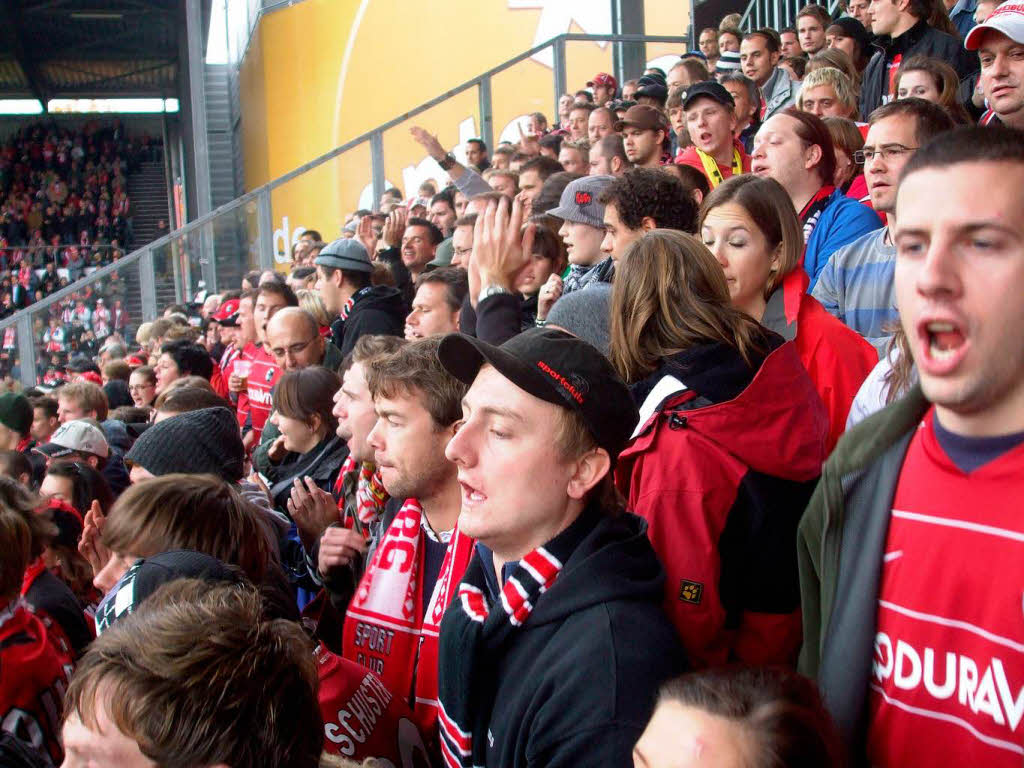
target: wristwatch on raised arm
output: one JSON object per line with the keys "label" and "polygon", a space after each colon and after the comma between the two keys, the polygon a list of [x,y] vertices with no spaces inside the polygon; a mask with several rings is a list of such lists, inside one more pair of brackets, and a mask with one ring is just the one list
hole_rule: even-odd
{"label": "wristwatch on raised arm", "polygon": [[495,295],[504,294],[511,294],[511,292],[504,286],[492,283],[484,286],[478,294],[478,304],[482,302],[487,298]]}
{"label": "wristwatch on raised arm", "polygon": [[443,170],[447,171],[454,167],[458,162],[452,153],[448,152],[441,159],[437,161],[439,165]]}

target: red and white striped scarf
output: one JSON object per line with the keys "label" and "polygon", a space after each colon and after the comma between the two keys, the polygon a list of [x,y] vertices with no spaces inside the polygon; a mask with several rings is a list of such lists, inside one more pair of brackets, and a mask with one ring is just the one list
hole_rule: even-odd
{"label": "red and white striped scarf", "polygon": [[[389,497],[379,472],[371,462],[364,462],[358,465],[350,453],[344,461],[335,484],[334,495],[338,502],[339,510],[342,514],[342,521],[347,527],[351,527],[367,535],[369,525],[382,514]],[[346,515],[350,510],[354,512],[355,519],[350,526]],[[354,494],[354,506],[348,504]]]}
{"label": "red and white striped scarf", "polygon": [[422,507],[416,499],[408,499],[386,532],[371,561],[347,610],[343,632],[343,656],[369,668],[396,695],[407,701],[413,696],[413,706],[419,728],[429,741],[436,732],[437,704],[438,639],[441,620],[472,556],[475,542],[455,529],[452,533],[441,569],[425,610],[422,604],[422,577],[425,551]]}

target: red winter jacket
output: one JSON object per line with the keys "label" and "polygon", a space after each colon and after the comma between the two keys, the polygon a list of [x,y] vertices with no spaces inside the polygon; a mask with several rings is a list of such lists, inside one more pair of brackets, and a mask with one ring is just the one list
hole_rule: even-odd
{"label": "red winter jacket", "polygon": [[827,312],[819,302],[807,293],[810,278],[800,263],[783,280],[782,286],[771,295],[761,323],[795,344],[800,358],[825,406],[829,421],[827,450],[830,454],[844,430],[851,405],[861,385],[878,361],[877,351],[864,338]]}
{"label": "red winter jacket", "polygon": [[21,601],[0,606],[0,722],[3,728],[23,740],[57,765],[61,764],[63,752],[59,738],[64,695],[73,667],[70,645],[62,631],[43,614],[37,614]]}
{"label": "red winter jacket", "polygon": [[666,570],[665,607],[696,667],[717,666],[736,660],[749,664],[794,663],[801,639],[795,531],[824,461],[828,417],[800,360],[795,345],[770,334],[773,349],[754,373],[733,348],[723,344],[698,345],[666,361],[654,375],[634,388],[634,396],[643,397],[640,425],[631,444],[620,455],[615,477],[630,510],[648,520],[648,535]]}

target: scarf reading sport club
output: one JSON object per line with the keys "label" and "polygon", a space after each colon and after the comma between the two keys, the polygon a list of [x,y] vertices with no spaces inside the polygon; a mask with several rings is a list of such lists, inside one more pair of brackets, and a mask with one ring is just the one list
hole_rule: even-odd
{"label": "scarf reading sport club", "polygon": [[537,603],[551,587],[563,569],[563,565],[591,529],[585,526],[571,525],[553,539],[525,556],[505,582],[500,594],[500,603],[488,606],[484,567],[479,557],[472,560],[458,589],[456,606],[448,614],[441,643],[439,682],[439,719],[442,755],[447,768],[467,768],[486,765],[487,735],[495,685],[486,670],[493,669],[493,658],[488,658],[511,642],[511,636],[525,624]]}
{"label": "scarf reading sport club", "polygon": [[396,695],[407,701],[415,680],[414,712],[418,725],[429,740],[436,729],[437,703],[438,638],[441,620],[473,554],[474,540],[459,533],[457,527],[452,533],[440,572],[425,613],[423,609],[421,580],[424,559],[422,507],[416,499],[408,499],[385,534],[346,612],[343,634],[343,657],[368,667]]}

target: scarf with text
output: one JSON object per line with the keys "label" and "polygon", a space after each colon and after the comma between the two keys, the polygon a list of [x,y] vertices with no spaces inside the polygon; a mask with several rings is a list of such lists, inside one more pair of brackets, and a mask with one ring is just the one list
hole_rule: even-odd
{"label": "scarf with text", "polygon": [[804,239],[805,244],[809,240],[819,220],[822,213],[827,206],[830,198],[836,188],[831,185],[825,185],[819,189],[817,193],[811,198],[800,213],[799,218],[803,227]]}
{"label": "scarf with text", "polygon": [[485,671],[493,668],[496,659],[488,657],[510,642],[510,635],[520,630],[529,619],[538,602],[556,581],[565,563],[583,539],[593,528],[593,519],[586,511],[571,525],[544,545],[533,550],[521,559],[502,587],[499,601],[492,606],[488,604],[484,566],[479,556],[473,558],[459,586],[456,603],[446,616],[440,640],[439,691],[439,719],[442,757],[447,768],[463,768],[486,765],[487,736],[495,692],[493,680]]}
{"label": "scarf with text", "polygon": [[414,694],[413,706],[417,723],[427,738],[436,730],[437,699],[438,639],[441,619],[472,556],[474,540],[460,533],[457,527],[451,534],[442,566],[425,611],[422,602],[422,584],[425,532],[422,508],[417,499],[408,499],[386,532],[371,561],[347,610],[343,632],[343,656],[368,668],[396,695],[407,701]]}
{"label": "scarf with text", "polygon": [[[706,176],[712,188],[716,188],[723,180],[723,175],[716,160],[709,154],[695,146],[693,147],[701,161]],[[732,164],[732,175],[737,176],[743,174],[743,167],[742,158],[738,148],[734,145],[733,149]]]}
{"label": "scarf with text", "polygon": [[373,463],[365,462],[358,466],[350,453],[343,463],[335,485],[334,492],[342,518],[342,523],[367,537],[369,534],[369,526],[382,515],[389,497],[380,476]]}

